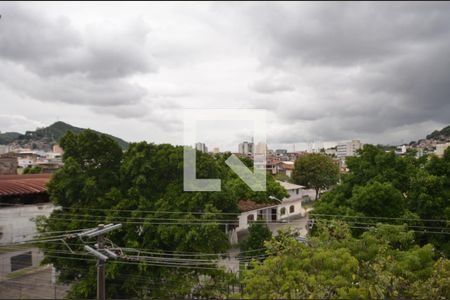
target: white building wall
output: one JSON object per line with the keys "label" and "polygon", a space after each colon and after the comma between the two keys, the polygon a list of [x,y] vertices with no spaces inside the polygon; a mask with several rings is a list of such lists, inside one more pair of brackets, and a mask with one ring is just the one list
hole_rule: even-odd
{"label": "white building wall", "polygon": [[[291,218],[295,216],[302,215],[303,217],[304,211],[302,207],[302,203],[301,199],[297,199],[295,200],[285,200],[280,204],[278,205],[277,210],[277,219],[280,220]],[[291,213],[290,209],[292,205],[294,207],[294,211],[292,212]],[[285,214],[281,214],[281,213],[283,209],[285,210]]]}
{"label": "white building wall", "polygon": [[10,147],[7,145],[0,145],[0,154],[4,154],[9,152],[10,151]]}
{"label": "white building wall", "polygon": [[39,266],[41,262],[43,259],[43,253],[37,248],[31,248],[27,249],[22,249],[20,250],[7,252],[0,254],[0,276],[2,276],[6,275],[11,272],[12,272],[11,263],[11,258],[15,256],[25,254],[31,252],[32,260],[32,265],[30,266],[34,267]]}
{"label": "white building wall", "polygon": [[259,219],[258,219],[259,211],[262,211],[263,218],[269,222],[271,221],[271,216],[272,218],[271,212],[272,208],[277,208],[275,207],[269,207],[267,208],[259,209],[246,212],[242,212],[239,216],[239,225],[236,229],[236,231],[239,231],[248,229],[249,225],[248,220],[249,215],[253,215],[253,220],[261,220]]}
{"label": "white building wall", "polygon": [[0,245],[22,242],[32,239],[35,234],[37,233],[36,226],[34,219],[39,216],[49,216],[54,209],[54,205],[50,203],[46,204],[32,205],[27,205],[16,207],[0,208]]}
{"label": "white building wall", "polygon": [[438,157],[443,157],[445,151],[450,145],[450,143],[446,143],[444,144],[436,144],[436,148],[435,153]]}
{"label": "white building wall", "polygon": [[356,155],[356,151],[362,148],[362,144],[361,144],[360,140],[353,140],[351,141],[339,144],[337,146],[336,156],[339,158],[347,157]]}

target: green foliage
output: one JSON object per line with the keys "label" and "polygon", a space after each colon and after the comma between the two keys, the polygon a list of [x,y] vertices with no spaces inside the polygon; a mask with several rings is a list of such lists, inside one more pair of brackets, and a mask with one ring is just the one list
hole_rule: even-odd
{"label": "green foliage", "polygon": [[395,188],[389,183],[380,183],[376,181],[363,186],[355,186],[352,192],[352,195],[349,201],[351,208],[358,212],[360,212],[367,216],[378,216],[382,215],[388,217],[394,217],[403,215],[406,204],[406,202],[400,191]]}
{"label": "green foliage", "polygon": [[321,190],[326,189],[337,183],[339,179],[339,168],[333,161],[331,158],[323,154],[313,153],[314,154],[301,155],[296,161],[294,170],[292,174],[292,182],[303,185],[316,191],[316,200],[320,191]]}
{"label": "green foliage", "polygon": [[[429,160],[417,159],[409,155],[403,157],[397,156],[392,152],[386,152],[372,145],[365,145],[359,156],[347,158],[347,165],[350,172],[341,177],[341,183],[325,194],[315,206],[314,213],[318,215],[323,214],[366,217],[364,219],[350,218],[345,219],[355,227],[366,227],[374,222],[380,221],[398,224],[405,222],[413,228],[418,229],[415,235],[415,241],[420,245],[431,243],[448,256],[450,252],[450,235],[422,232],[421,228],[448,228],[450,223],[441,221],[450,219],[450,150],[446,151],[443,158],[432,156]],[[353,234],[361,234],[361,230],[354,229]],[[396,218],[404,218],[404,221]],[[367,217],[377,217],[372,219]]]}
{"label": "green foliage", "polygon": [[[345,223],[337,222],[320,224],[315,236],[310,238],[309,246],[297,242],[294,238],[284,235],[274,238],[267,244],[269,257],[261,262],[254,262],[253,267],[245,272],[243,280],[244,288],[242,296],[250,298],[265,298],[269,299],[286,298],[426,298],[426,288],[432,289],[434,298],[446,299],[449,295],[448,275],[450,271],[449,261],[443,258],[434,261],[435,252],[430,244],[422,247],[414,246],[411,240],[413,233],[407,231],[405,227],[380,224],[375,228],[365,233],[359,238],[353,238]],[[425,287],[420,284],[425,283]]]}
{"label": "green foliage", "polygon": [[278,174],[273,175],[273,177],[275,180],[289,182],[291,181],[291,179],[288,175],[280,173],[276,173]]}
{"label": "green foliage", "polygon": [[[69,132],[60,140],[65,152],[63,157],[64,167],[56,172],[48,186],[51,199],[55,204],[66,208],[62,210],[55,210],[45,222],[40,222],[40,231],[70,230],[93,227],[100,223],[123,223],[122,229],[111,232],[108,238],[121,247],[144,249],[154,252],[171,252],[176,258],[181,252],[224,253],[229,247],[228,240],[222,220],[228,220],[233,217],[219,213],[238,213],[237,203],[242,198],[258,201],[267,201],[268,195],[285,197],[288,193],[270,177],[267,192],[253,192],[225,164],[226,156],[197,153],[197,178],[220,178],[222,182],[222,192],[184,192],[183,187],[183,147],[175,147],[167,144],[157,145],[144,142],[131,144],[124,154],[117,143],[107,136],[87,130],[77,135]],[[159,266],[142,262],[138,264],[122,264],[108,261],[107,268],[107,296],[113,298],[125,298],[136,297],[173,298],[189,296],[216,297],[225,287],[223,283],[230,278],[220,269],[190,269]],[[95,262],[69,259],[66,254],[54,255],[55,251],[67,250],[62,244],[44,244],[45,262],[53,263],[60,273],[60,279],[64,282],[75,282],[70,291],[71,298],[95,298]],[[83,251],[82,244],[77,238],[70,242],[73,250]]]}
{"label": "green foliage", "polygon": [[25,169],[24,167],[23,174],[38,174],[42,172],[42,168],[37,166],[27,166]]}
{"label": "green foliage", "polygon": [[256,256],[261,255],[265,253],[265,247],[264,243],[272,238],[272,234],[271,232],[265,223],[260,223],[254,222],[249,227],[249,236],[241,244],[241,250],[247,252],[244,256]]}

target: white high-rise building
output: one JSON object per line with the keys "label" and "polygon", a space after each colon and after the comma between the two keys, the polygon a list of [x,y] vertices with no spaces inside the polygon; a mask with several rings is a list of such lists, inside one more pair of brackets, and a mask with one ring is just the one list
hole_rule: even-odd
{"label": "white high-rise building", "polygon": [[206,143],[199,143],[201,142],[195,144],[195,146],[196,150],[200,151],[204,153],[208,153],[208,149],[206,145],[204,144]]}
{"label": "white high-rise building", "polygon": [[362,144],[361,144],[360,140],[352,140],[352,141],[341,143],[337,145],[337,147],[336,156],[339,158],[343,158],[351,156],[355,156],[357,151],[358,150],[362,148]]}
{"label": "white high-rise building", "polygon": [[238,153],[241,154],[246,155],[253,154],[254,152],[254,144],[251,142],[244,141],[244,142],[239,144],[238,149]]}

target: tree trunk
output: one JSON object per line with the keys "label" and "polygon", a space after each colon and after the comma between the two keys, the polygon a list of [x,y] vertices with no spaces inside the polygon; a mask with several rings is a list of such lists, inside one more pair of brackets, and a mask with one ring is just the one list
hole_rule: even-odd
{"label": "tree trunk", "polygon": [[314,190],[316,191],[315,200],[316,202],[318,200],[319,192],[319,190],[321,189],[317,188]]}

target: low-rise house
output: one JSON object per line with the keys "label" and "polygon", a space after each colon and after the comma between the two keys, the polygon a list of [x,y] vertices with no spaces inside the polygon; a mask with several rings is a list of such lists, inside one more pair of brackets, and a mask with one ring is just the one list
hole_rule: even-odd
{"label": "low-rise house", "polygon": [[284,174],[290,178],[291,178],[293,170],[294,170],[294,162],[292,161],[283,161],[279,163],[278,168],[278,173]]}
{"label": "low-rise house", "polygon": [[[50,203],[46,188],[46,184],[50,179],[50,174],[30,174],[28,175],[6,175],[0,176],[0,245],[5,245],[18,243],[33,239],[37,232],[35,221],[36,217],[43,216],[49,216],[55,207]],[[31,246],[9,251],[4,251],[0,256],[0,262],[3,267],[0,272],[1,276],[19,269],[39,265],[42,259],[42,255],[37,248]]]}
{"label": "low-rise house", "polygon": [[239,220],[239,224],[236,231],[244,230],[248,229],[250,223],[254,221],[265,221],[268,223],[277,221],[277,211],[278,203],[257,203],[251,200],[240,200],[238,206],[241,213],[238,218]]}
{"label": "low-rise house", "polygon": [[261,221],[268,224],[275,223],[284,222],[285,220],[298,218],[304,216],[304,210],[302,207],[302,202],[306,193],[303,193],[304,187],[299,185],[280,181],[277,181],[287,190],[289,197],[281,199],[272,198],[272,202],[266,203],[257,203],[251,200],[239,200],[238,207],[241,213],[238,217],[238,225],[234,228],[229,228],[228,232],[231,244],[236,244],[247,231],[251,223],[255,221]]}
{"label": "low-rise house", "polygon": [[282,220],[288,218],[290,218],[304,214],[304,211],[302,207],[302,202],[305,195],[304,190],[304,186],[298,185],[291,183],[281,181],[277,181],[280,185],[286,189],[290,197],[283,198],[278,205],[278,219]]}

